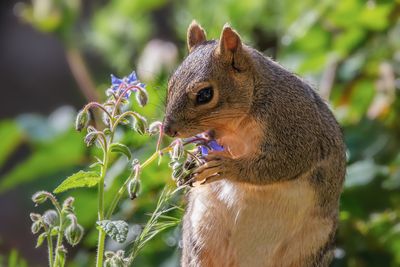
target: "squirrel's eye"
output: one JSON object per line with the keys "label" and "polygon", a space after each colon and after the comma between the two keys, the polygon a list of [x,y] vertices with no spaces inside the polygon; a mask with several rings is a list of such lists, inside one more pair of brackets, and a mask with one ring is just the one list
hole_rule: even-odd
{"label": "squirrel's eye", "polygon": [[196,103],[201,105],[202,104],[206,104],[206,103],[210,102],[213,96],[213,88],[211,87],[207,87],[198,91],[196,97]]}

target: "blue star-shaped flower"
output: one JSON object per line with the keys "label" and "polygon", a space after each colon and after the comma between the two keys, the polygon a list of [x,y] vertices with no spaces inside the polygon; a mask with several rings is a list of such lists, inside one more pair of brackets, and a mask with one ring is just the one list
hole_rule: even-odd
{"label": "blue star-shaped flower", "polygon": [[219,145],[215,140],[211,140],[207,142],[208,143],[204,145],[200,145],[198,146],[199,152],[200,152],[202,156],[207,156],[210,150],[211,151],[222,151],[224,150],[223,146]]}
{"label": "blue star-shaped flower", "polygon": [[[136,75],[135,71],[134,71],[126,77],[120,78],[116,77],[115,75],[111,74],[111,89],[115,92],[119,90],[122,84],[123,84],[127,87],[131,86],[132,85],[137,85],[143,88],[145,87],[145,84],[139,82]],[[126,97],[129,97],[131,93],[131,91],[128,91],[126,95]],[[135,91],[137,90],[132,90]]]}

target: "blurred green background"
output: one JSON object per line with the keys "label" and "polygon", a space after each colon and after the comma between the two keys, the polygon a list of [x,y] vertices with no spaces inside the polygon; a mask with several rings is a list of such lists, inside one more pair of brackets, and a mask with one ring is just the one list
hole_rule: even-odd
{"label": "blurred green background", "polygon": [[[344,191],[341,201],[340,224],[333,266],[400,266],[400,19],[400,1],[324,0],[305,0],[301,1],[275,0],[218,1],[210,0],[110,0],[42,0],[24,1],[2,0],[0,6],[0,266],[46,266],[46,248],[34,249],[35,240],[30,232],[29,211],[44,211],[34,208],[30,198],[35,191],[42,189],[51,191],[69,174],[86,166],[97,151],[86,149],[81,135],[72,129],[75,113],[88,101],[104,99],[104,91],[109,85],[109,73],[124,76],[136,69],[140,79],[148,84],[150,103],[144,111],[150,120],[162,119],[167,78],[186,54],[186,29],[192,19],[196,19],[206,30],[209,38],[218,38],[223,24],[228,22],[239,31],[244,41],[262,51],[311,83],[330,104],[343,128],[348,149],[348,168]],[[135,202],[127,200],[122,203],[118,216],[129,219],[133,229],[145,221],[164,185],[171,182],[169,170],[164,162],[159,168],[155,163],[143,173],[143,192]],[[92,266],[95,252],[96,234],[92,226],[96,218],[96,193],[94,189],[81,189],[70,192],[75,197],[79,220],[86,230],[84,241],[69,253],[69,266]],[[173,229],[160,235],[143,250],[134,266],[178,266],[180,229]],[[154,151],[156,139],[121,133],[121,138],[132,147],[136,157],[144,159]],[[107,178],[111,180],[126,176],[127,161],[115,158]],[[109,242],[108,247],[117,250],[118,244]]]}

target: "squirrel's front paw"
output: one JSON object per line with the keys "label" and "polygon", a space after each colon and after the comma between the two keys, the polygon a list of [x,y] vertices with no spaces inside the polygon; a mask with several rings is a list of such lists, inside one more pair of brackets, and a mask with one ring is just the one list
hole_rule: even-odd
{"label": "squirrel's front paw", "polygon": [[231,174],[234,167],[234,160],[230,157],[224,152],[220,152],[210,151],[209,154],[205,157],[206,163],[196,168],[193,172],[193,179],[196,181],[192,184],[195,186],[216,181],[228,177],[230,172]]}

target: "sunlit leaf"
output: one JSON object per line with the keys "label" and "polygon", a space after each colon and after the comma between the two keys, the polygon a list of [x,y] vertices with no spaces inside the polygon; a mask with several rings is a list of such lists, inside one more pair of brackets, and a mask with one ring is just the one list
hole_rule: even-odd
{"label": "sunlit leaf", "polygon": [[15,166],[12,170],[4,175],[0,180],[0,193],[11,189],[19,185],[60,172],[60,171],[68,169],[80,163],[84,155],[84,148],[83,143],[81,140],[81,135],[77,134],[74,132],[69,132],[64,135],[59,137],[45,145],[37,148],[35,152],[24,161]]}
{"label": "sunlit leaf", "polygon": [[92,187],[96,185],[97,185],[100,180],[100,175],[96,172],[90,171],[92,172],[79,171],[79,172],[72,175],[65,179],[54,191],[54,193],[60,193],[73,188],[84,187]]}
{"label": "sunlit leaf", "polygon": [[119,143],[113,143],[110,147],[111,151],[114,152],[120,153],[125,155],[128,159],[130,159],[132,155],[129,149],[126,145]]}
{"label": "sunlit leaf", "polygon": [[15,150],[22,140],[23,134],[17,124],[11,121],[4,121],[0,122],[0,167],[3,165],[11,153]]}

